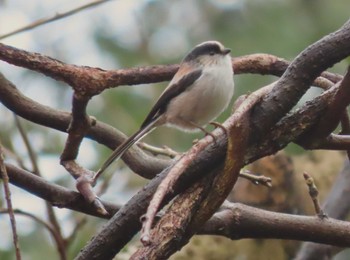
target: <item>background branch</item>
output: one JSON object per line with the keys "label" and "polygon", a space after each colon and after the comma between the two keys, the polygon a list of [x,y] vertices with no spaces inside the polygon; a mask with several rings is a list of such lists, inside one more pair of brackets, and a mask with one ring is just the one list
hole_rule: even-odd
{"label": "background branch", "polygon": [[11,225],[13,242],[15,250],[16,259],[19,260],[21,259],[21,255],[17,231],[16,221],[12,204],[10,187],[9,186],[9,182],[10,184],[9,178],[6,167],[5,167],[3,150],[1,142],[0,143],[0,176],[2,180],[4,189],[5,196],[5,200],[7,205],[8,212]]}
{"label": "background branch", "polygon": [[54,17],[40,19],[28,25],[5,34],[1,35],[0,36],[0,40],[17,34],[23,32],[30,30],[45,24],[73,15],[79,12],[84,10],[104,3],[109,1],[111,0],[98,0],[100,1],[95,1],[90,3],[60,14],[58,13],[53,16]]}
{"label": "background branch", "polygon": [[[52,206],[49,202],[45,200],[45,204],[47,213],[50,223],[52,226],[51,230],[49,230],[53,237],[56,244],[57,249],[61,259],[63,260],[67,259],[66,250],[66,244],[63,237],[60,226],[58,222],[57,218]],[[19,117],[15,114],[15,122],[23,140],[29,155],[33,170],[33,173],[41,178],[41,174],[37,160],[37,155],[34,150],[28,137],[20,121]],[[14,213],[25,214],[31,217],[30,213],[23,212],[23,211],[18,210]],[[31,218],[35,219],[34,217]]]}

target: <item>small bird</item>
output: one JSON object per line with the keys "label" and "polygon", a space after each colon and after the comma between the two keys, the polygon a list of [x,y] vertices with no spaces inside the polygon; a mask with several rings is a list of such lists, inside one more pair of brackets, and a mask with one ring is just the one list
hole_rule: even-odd
{"label": "small bird", "polygon": [[194,47],[185,57],[181,63],[179,69],[167,87],[163,92],[153,107],[137,132],[131,136],[118,147],[105,162],[97,172],[93,179],[95,181],[106,169],[114,160],[118,159],[134,144],[155,128],[162,125],[172,126],[183,131],[192,131],[201,130],[208,134],[204,127],[222,113],[227,107],[233,95],[234,90],[233,73],[231,58],[229,54],[231,50],[224,47],[219,41],[206,41]]}

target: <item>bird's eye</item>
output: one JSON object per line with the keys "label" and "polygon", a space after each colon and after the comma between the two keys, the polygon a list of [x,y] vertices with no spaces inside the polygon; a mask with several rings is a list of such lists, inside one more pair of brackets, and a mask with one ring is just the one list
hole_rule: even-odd
{"label": "bird's eye", "polygon": [[212,56],[216,54],[214,52],[210,52],[209,55]]}

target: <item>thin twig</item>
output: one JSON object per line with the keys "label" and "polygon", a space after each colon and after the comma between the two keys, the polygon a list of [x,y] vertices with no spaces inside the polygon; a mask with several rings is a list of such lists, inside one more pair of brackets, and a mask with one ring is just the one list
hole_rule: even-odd
{"label": "thin twig", "polygon": [[32,168],[33,173],[39,176],[41,176],[37,162],[37,156],[33,149],[31,145],[28,137],[20,121],[18,116],[15,113],[14,115],[15,121],[17,129],[18,129],[22,139],[28,152],[29,157],[32,164],[33,170]]}
{"label": "thin twig", "polygon": [[312,200],[314,205],[315,211],[318,217],[322,219],[325,218],[327,218],[327,216],[323,211],[318,200],[318,195],[319,193],[317,188],[315,184],[313,179],[308,173],[304,172],[303,175],[309,190],[309,194]]}
{"label": "thin twig", "polygon": [[[62,238],[61,234],[57,232],[54,227],[47,223],[45,221],[31,213],[18,209],[14,209],[14,211],[13,212],[18,215],[21,215],[26,216],[45,227],[49,232],[55,241],[59,251],[60,259],[64,260],[68,258],[67,257],[65,250],[65,247],[62,248],[61,245],[62,247],[61,243],[65,244],[65,243],[62,239]],[[0,207],[0,214],[7,213],[10,211],[7,209],[1,209]],[[60,250],[64,250],[63,252]]]}
{"label": "thin twig", "polygon": [[[66,245],[65,240],[62,234],[61,229],[54,211],[52,206],[49,202],[45,201],[45,204],[48,217],[51,224],[54,232],[51,232],[53,235],[54,240],[56,244],[57,249],[61,259],[63,260],[67,259]],[[32,147],[26,132],[21,123],[19,117],[15,114],[15,119],[16,125],[19,131],[28,152],[30,160],[32,165],[34,175],[35,174],[41,177],[41,174],[40,169],[38,164],[37,155]]]}
{"label": "thin twig", "polygon": [[141,149],[148,151],[154,155],[161,155],[166,156],[170,158],[174,158],[180,154],[169,147],[165,146],[162,148],[150,145],[144,142],[139,142],[138,145]]}
{"label": "thin twig", "polygon": [[21,157],[11,150],[13,145],[11,142],[11,149],[6,147],[3,147],[4,156],[7,158],[13,158],[17,163],[20,168],[24,169],[29,171],[29,170],[25,165]]}
{"label": "thin twig", "polygon": [[104,3],[109,1],[111,0],[101,0],[99,1],[95,1],[90,3],[71,10],[64,13],[57,13],[52,17],[45,18],[39,19],[28,25],[5,34],[1,35],[0,36],[0,40],[14,35],[23,32],[27,31],[45,24],[70,16],[84,10]]}
{"label": "thin twig", "polygon": [[[24,211],[20,209],[15,209],[12,211],[16,214],[26,216],[45,227],[53,236],[54,238],[55,234],[55,231],[50,225],[40,218],[29,212]],[[0,208],[0,214],[2,214],[9,213],[9,209]]]}
{"label": "thin twig", "polygon": [[269,177],[263,176],[265,175],[260,175],[260,176],[252,174],[249,170],[242,170],[238,176],[246,179],[252,182],[253,184],[258,185],[263,185],[270,188],[272,187],[272,179]]}
{"label": "thin twig", "polygon": [[11,224],[13,240],[14,245],[16,254],[16,259],[19,260],[21,259],[20,247],[19,244],[17,231],[16,222],[12,205],[11,194],[9,186],[9,179],[6,168],[4,162],[4,158],[2,146],[1,141],[0,143],[0,175],[3,181],[4,190],[5,194],[5,198],[7,205],[9,215]]}
{"label": "thin twig", "polygon": [[88,217],[84,216],[83,217],[79,219],[75,225],[74,229],[73,230],[69,236],[67,237],[66,241],[69,246],[71,243],[75,238],[78,232],[87,222],[87,218]]}

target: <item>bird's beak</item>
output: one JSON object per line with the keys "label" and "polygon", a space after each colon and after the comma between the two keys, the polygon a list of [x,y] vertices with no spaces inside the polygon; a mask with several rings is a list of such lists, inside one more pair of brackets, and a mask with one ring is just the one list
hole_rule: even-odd
{"label": "bird's beak", "polygon": [[231,49],[227,48],[225,48],[222,52],[223,55],[226,55],[231,52]]}

